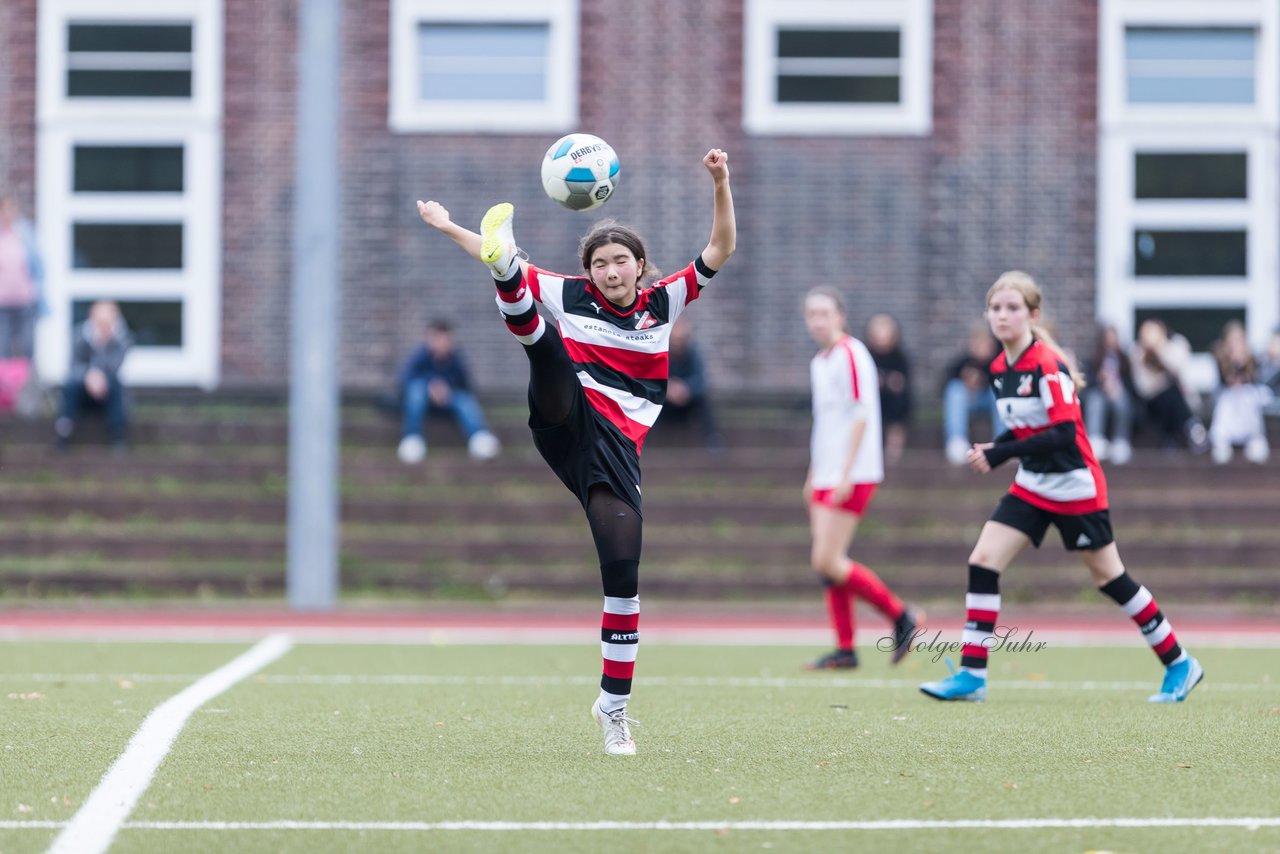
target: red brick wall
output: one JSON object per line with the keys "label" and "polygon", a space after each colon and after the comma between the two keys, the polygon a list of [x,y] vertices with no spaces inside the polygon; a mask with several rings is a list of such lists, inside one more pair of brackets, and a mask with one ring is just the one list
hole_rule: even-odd
{"label": "red brick wall", "polygon": [[36,62],[37,0],[4,0],[0,5],[0,195],[16,195],[28,216],[33,216],[35,208],[36,132]]}
{"label": "red brick wall", "polygon": [[223,329],[222,374],[224,384],[280,386],[288,381],[288,372],[296,62],[296,5],[288,0],[225,0],[225,25],[223,153]]}
{"label": "red brick wall", "polygon": [[[742,129],[742,2],[582,0],[580,129],[602,135],[618,149],[623,167],[621,188],[604,209],[581,215],[559,208],[542,195],[537,168],[554,134],[393,134],[388,130],[389,0],[348,3],[344,20],[342,178],[343,382],[356,387],[383,387],[429,317],[446,315],[457,323],[482,389],[522,389],[527,374],[522,353],[498,321],[485,271],[416,218],[415,199],[437,198],[471,229],[495,200],[515,201],[517,238],[537,264],[567,272],[577,271],[576,240],[593,221],[607,215],[636,226],[648,241],[650,261],[668,272],[686,263],[705,245],[710,225],[710,186],[699,159],[713,145],[729,150],[740,232],[739,251],[691,313],[722,392],[802,389],[811,348],[799,317],[800,298],[813,284],[835,284],[845,291],[855,332],[871,311],[890,310],[904,326],[920,393],[933,394],[943,364],[981,311],[981,296],[999,271],[1019,266],[1033,273],[1046,288],[1047,309],[1064,343],[1087,351],[1094,317],[1097,5],[1069,0],[934,0],[933,133],[919,138],[747,136]],[[282,385],[288,374],[296,13],[290,0],[226,0],[224,137],[223,376],[227,385]],[[0,3],[0,99],[6,131],[0,141],[0,178],[27,194],[34,184],[36,0]]]}

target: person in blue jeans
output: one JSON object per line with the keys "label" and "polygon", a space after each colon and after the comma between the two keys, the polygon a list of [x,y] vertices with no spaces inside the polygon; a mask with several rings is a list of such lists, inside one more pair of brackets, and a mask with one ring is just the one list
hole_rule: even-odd
{"label": "person in blue jeans", "polygon": [[996,342],[984,325],[976,323],[970,330],[964,351],[948,364],[943,392],[943,406],[945,449],[947,459],[954,465],[965,465],[970,447],[969,424],[972,415],[983,415],[990,419],[993,437],[1005,430],[997,411],[995,397],[991,389],[989,367],[997,352]]}
{"label": "person in blue jeans", "polygon": [[398,450],[399,459],[406,464],[420,463],[427,454],[427,444],[422,431],[425,416],[436,411],[451,415],[467,438],[469,455],[474,459],[491,459],[501,451],[501,444],[495,435],[488,430],[482,410],[470,386],[468,374],[463,357],[456,344],[452,326],[447,320],[437,319],[428,324],[424,341],[407,358],[400,369],[398,383],[403,415],[401,440]]}

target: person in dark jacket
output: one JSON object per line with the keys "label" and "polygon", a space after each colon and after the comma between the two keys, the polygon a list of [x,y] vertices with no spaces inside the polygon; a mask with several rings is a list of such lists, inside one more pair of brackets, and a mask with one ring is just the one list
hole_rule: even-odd
{"label": "person in dark jacket", "polygon": [[491,459],[501,451],[501,442],[488,430],[482,410],[470,387],[468,372],[462,354],[457,346],[451,322],[437,318],[428,324],[424,340],[406,359],[399,372],[398,385],[403,414],[402,437],[398,450],[399,459],[408,465],[420,462],[426,457],[427,445],[423,431],[424,418],[431,412],[438,411],[451,415],[467,438],[469,455],[475,459]]}
{"label": "person in dark jacket", "polygon": [[125,389],[120,377],[120,371],[133,340],[117,304],[109,300],[99,300],[91,306],[88,317],[75,333],[70,375],[64,388],[62,409],[55,423],[56,445],[65,448],[75,431],[84,407],[99,408],[104,412],[111,442],[117,452],[125,451],[128,419]]}

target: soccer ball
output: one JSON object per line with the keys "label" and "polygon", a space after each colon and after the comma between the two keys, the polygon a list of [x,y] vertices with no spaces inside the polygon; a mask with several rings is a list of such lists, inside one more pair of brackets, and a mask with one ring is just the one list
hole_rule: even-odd
{"label": "soccer ball", "polygon": [[541,176],[544,189],[549,197],[572,210],[583,211],[601,206],[611,195],[619,182],[620,168],[618,157],[610,145],[598,137],[583,133],[573,133],[560,138],[548,149],[542,163]]}

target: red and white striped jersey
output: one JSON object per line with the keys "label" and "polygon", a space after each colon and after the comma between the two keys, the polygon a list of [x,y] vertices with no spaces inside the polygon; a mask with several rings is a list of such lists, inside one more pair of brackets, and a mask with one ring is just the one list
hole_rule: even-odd
{"label": "red and white striped jersey", "polygon": [[638,291],[634,305],[625,312],[610,303],[587,277],[559,275],[530,265],[525,279],[534,298],[551,312],[591,406],[635,444],[638,454],[665,401],[668,377],[668,355],[671,327],[688,304],[696,299],[710,278],[709,271],[693,262],[680,271]]}
{"label": "red and white striped jersey", "polygon": [[1076,515],[1108,509],[1107,490],[1102,470],[1087,439],[1080,403],[1068,368],[1051,348],[1036,339],[1010,368],[1003,351],[991,364],[992,385],[1001,418],[1019,440],[1042,432],[1059,423],[1075,422],[1075,445],[1064,450],[1022,457],[1010,493],[1033,505],[1052,512]]}
{"label": "red and white striped jersey", "polygon": [[812,486],[816,489],[832,489],[841,484],[854,426],[860,420],[865,419],[866,427],[848,479],[852,483],[880,483],[885,479],[881,435],[881,412],[877,369],[873,358],[861,340],[846,335],[834,345],[814,356],[810,364],[813,416],[811,439],[811,458]]}

